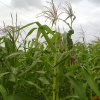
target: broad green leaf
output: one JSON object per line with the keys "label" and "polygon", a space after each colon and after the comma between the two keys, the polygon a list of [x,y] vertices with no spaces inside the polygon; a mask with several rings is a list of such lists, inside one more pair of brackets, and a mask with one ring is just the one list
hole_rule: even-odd
{"label": "broad green leaf", "polygon": [[100,70],[100,66],[98,66],[93,68],[91,69],[93,70]]}
{"label": "broad green leaf", "polygon": [[0,73],[0,78],[1,78],[6,75],[10,73],[11,72],[6,72],[4,73]]}
{"label": "broad green leaf", "polygon": [[33,86],[39,90],[44,96],[46,100],[48,100],[48,98],[43,91],[43,89],[41,88],[36,84],[30,81],[24,81],[27,83],[32,86]]}
{"label": "broad green leaf", "polygon": [[6,89],[1,85],[0,86],[0,91],[4,100],[8,100],[8,97]]}
{"label": "broad green leaf", "polygon": [[[53,44],[52,41],[51,42],[49,38],[47,33],[51,33],[52,34],[52,30],[49,27],[47,27],[45,25],[42,25],[39,22],[35,22],[38,26],[39,27],[39,30],[40,31],[39,34],[42,33],[47,43],[48,43],[48,44],[53,51],[56,52],[56,49]],[[45,30],[46,27],[46,30]],[[47,31],[47,32],[46,32]]]}
{"label": "broad green leaf", "polygon": [[38,85],[31,81],[24,81],[27,83],[30,85],[31,85],[40,90],[42,90]]}
{"label": "broad green leaf", "polygon": [[37,48],[38,44],[38,40],[40,36],[41,32],[40,28],[38,28],[37,33],[35,44],[35,48]]}
{"label": "broad green leaf", "polygon": [[45,74],[47,72],[45,71],[41,71],[43,70],[39,71],[35,71],[40,74]]}
{"label": "broad green leaf", "polygon": [[49,33],[53,35],[54,35],[54,33],[47,25],[43,25],[44,29]]}
{"label": "broad green leaf", "polygon": [[97,84],[96,84],[94,79],[92,75],[90,74],[86,68],[83,68],[83,74],[87,82],[91,88],[97,95],[98,96],[100,96],[100,90],[99,92],[98,88]]}
{"label": "broad green leaf", "polygon": [[6,36],[2,36],[1,38],[0,36],[0,44],[2,44],[5,37]]}
{"label": "broad green leaf", "polygon": [[[30,23],[18,29],[17,31],[21,30],[31,25],[36,24],[37,24],[39,28],[39,32],[40,30],[43,35],[46,41],[53,51],[56,52],[56,49],[50,40],[47,33],[48,33],[52,34],[53,32],[50,28],[44,25],[42,25],[38,22],[34,22]],[[32,32],[28,33],[31,34],[31,33]],[[46,31],[47,31],[47,32],[46,33]]]}
{"label": "broad green leaf", "polygon": [[40,27],[40,29],[45,39],[49,46],[53,51],[54,52],[56,52],[56,49],[52,42],[49,38],[47,33],[45,31],[44,27]]}
{"label": "broad green leaf", "polygon": [[75,89],[77,93],[80,98],[80,100],[88,100],[86,96],[86,95],[84,88],[80,85],[82,84],[78,84],[80,83],[72,77],[70,75],[68,78]]}
{"label": "broad green leaf", "polygon": [[26,38],[34,32],[34,30],[38,29],[36,28],[32,28],[28,33],[26,37]]}
{"label": "broad green leaf", "polygon": [[23,52],[14,52],[16,53],[12,53],[6,57],[6,59],[15,57],[19,55],[23,54]]}
{"label": "broad green leaf", "polygon": [[30,23],[26,25],[23,26],[17,30],[15,31],[19,31],[25,28],[27,28],[27,27],[32,25],[36,23],[35,22],[31,22],[33,23]]}
{"label": "broad green leaf", "polygon": [[28,27],[34,24],[38,24],[36,25],[40,26],[42,25],[38,22],[33,22],[28,24],[27,24],[23,26],[17,30],[16,31],[16,32]]}
{"label": "broad green leaf", "polygon": [[40,28],[38,28],[37,35],[37,41],[39,39],[41,32]]}
{"label": "broad green leaf", "polygon": [[27,73],[31,70],[32,70],[32,68],[38,63],[36,62],[40,62],[41,61],[37,59],[37,61],[33,61],[33,63],[29,66],[27,66],[25,70],[21,73],[20,72],[19,77],[21,77]]}
{"label": "broad green leaf", "polygon": [[10,81],[12,82],[16,82],[16,78],[14,74],[11,74],[9,78]]}
{"label": "broad green leaf", "polygon": [[62,63],[69,58],[69,54],[70,55],[72,51],[70,50],[69,52],[65,52],[59,57],[58,61],[54,67]]}
{"label": "broad green leaf", "polygon": [[10,39],[5,37],[4,40],[5,45],[5,49],[6,49],[8,54],[11,53],[13,48],[12,47],[12,43]]}
{"label": "broad green leaf", "polygon": [[48,80],[44,77],[39,77],[41,78],[37,78],[44,84],[50,84]]}

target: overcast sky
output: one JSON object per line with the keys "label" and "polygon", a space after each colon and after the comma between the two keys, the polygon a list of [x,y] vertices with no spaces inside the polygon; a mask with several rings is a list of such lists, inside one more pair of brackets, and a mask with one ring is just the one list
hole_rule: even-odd
{"label": "overcast sky", "polygon": [[[82,27],[85,33],[86,40],[88,41],[93,40],[97,37],[99,37],[100,39],[100,32],[99,34],[100,30],[100,0],[70,0],[71,3],[76,16],[76,21],[74,23],[75,34],[73,35],[73,39],[76,40],[78,40],[82,35],[80,34],[81,30],[81,26]],[[41,21],[39,22],[43,23],[45,22],[43,18],[36,18],[36,15],[40,13],[42,8],[42,5],[46,3],[44,2],[47,0],[0,0],[0,26],[4,25],[2,24],[3,20],[6,24],[7,25],[11,24],[11,20],[10,13],[12,13],[15,19],[15,15],[17,11],[18,17],[18,22],[22,24],[26,24],[33,21]],[[64,1],[66,0],[54,0],[57,4],[62,3],[66,2]]]}

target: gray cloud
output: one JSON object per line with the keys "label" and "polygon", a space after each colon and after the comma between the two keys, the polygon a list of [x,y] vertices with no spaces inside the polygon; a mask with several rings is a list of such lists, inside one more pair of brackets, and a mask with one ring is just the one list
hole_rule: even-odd
{"label": "gray cloud", "polygon": [[83,0],[69,0],[69,1],[74,3],[81,2]]}
{"label": "gray cloud", "polygon": [[83,0],[56,0],[56,2],[65,2],[68,1],[66,2],[76,3],[81,1]]}
{"label": "gray cloud", "polygon": [[15,7],[20,8],[26,8],[35,7],[39,8],[42,4],[41,5],[41,0],[11,0],[11,4]]}
{"label": "gray cloud", "polygon": [[95,3],[100,3],[100,0],[87,0]]}
{"label": "gray cloud", "polygon": [[88,1],[97,5],[100,5],[100,0],[88,0]]}
{"label": "gray cloud", "polygon": [[[85,0],[86,1],[88,1],[95,4],[100,4],[100,0]],[[84,1],[84,0],[62,0],[65,1],[70,1],[71,3],[75,3]],[[56,0],[59,1],[63,1],[61,0]]]}
{"label": "gray cloud", "polygon": [[[84,0],[87,1],[95,3],[100,3],[100,0]],[[78,2],[85,1],[83,0],[68,0],[75,3]]]}
{"label": "gray cloud", "polygon": [[[85,1],[89,1],[91,3],[99,5],[100,4],[100,0],[86,0]],[[84,0],[68,0],[72,3],[75,3],[84,1]]]}

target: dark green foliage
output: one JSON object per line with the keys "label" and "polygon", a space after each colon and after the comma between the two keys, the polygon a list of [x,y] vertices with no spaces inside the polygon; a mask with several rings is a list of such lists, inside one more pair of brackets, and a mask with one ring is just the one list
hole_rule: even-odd
{"label": "dark green foliage", "polygon": [[69,30],[67,34],[67,44],[68,50],[72,49],[73,46],[73,42],[71,37],[74,33],[74,30]]}
{"label": "dark green foliage", "polygon": [[[94,94],[99,96],[100,90],[100,61],[100,40],[97,41],[90,44],[87,44],[79,42],[73,44],[71,37],[74,32],[75,31],[71,30],[66,34],[66,38],[64,38],[64,34],[58,33],[60,32],[53,31],[47,26],[46,25],[42,25],[38,22],[34,22],[22,27],[15,31],[15,33],[20,30],[33,24],[35,24],[39,27],[35,28],[32,28],[26,36],[23,42],[19,47],[17,43],[17,40],[13,39],[10,33],[6,36],[2,37],[3,42],[0,45],[0,96],[0,100],[89,100],[86,98],[91,98]],[[37,37],[34,39],[30,40],[26,39],[35,31],[37,31]],[[43,43],[39,42],[39,38],[41,38],[44,37],[44,42]],[[47,36],[51,34],[51,37]]]}

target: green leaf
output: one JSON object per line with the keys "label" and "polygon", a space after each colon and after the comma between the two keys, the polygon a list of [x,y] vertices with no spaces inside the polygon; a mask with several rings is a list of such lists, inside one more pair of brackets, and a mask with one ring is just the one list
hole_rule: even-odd
{"label": "green leaf", "polygon": [[4,36],[0,37],[0,44],[2,44],[4,39]]}
{"label": "green leaf", "polygon": [[54,35],[54,33],[47,25],[43,25],[44,29],[49,33],[53,35]]}
{"label": "green leaf", "polygon": [[44,77],[39,77],[41,78],[37,78],[44,84],[50,84],[48,80]]}
{"label": "green leaf", "polygon": [[[56,49],[50,40],[47,33],[53,34],[53,32],[48,26],[44,25],[42,25],[38,22],[33,22],[31,23],[30,23],[18,29],[17,31],[21,30],[31,25],[36,24],[37,24],[39,28],[39,31],[42,31],[38,33],[40,34],[41,33],[42,33],[46,41],[53,51],[56,52]],[[31,32],[33,31],[35,31],[33,30],[35,29],[31,30],[29,34],[33,33]],[[46,33],[46,31],[47,31],[47,32]]]}
{"label": "green leaf", "polygon": [[70,57],[69,55],[70,55],[72,51],[70,50],[71,51],[64,52],[59,58],[56,64],[55,66],[54,64],[54,67],[62,63]]}
{"label": "green leaf", "polygon": [[6,89],[1,85],[0,86],[0,91],[2,95],[4,100],[8,100],[8,97]]}
{"label": "green leaf", "polygon": [[36,39],[35,44],[35,48],[37,48],[38,44],[38,40],[40,36],[41,32],[40,28],[38,28]]}
{"label": "green leaf", "polygon": [[41,61],[37,59],[37,61],[33,61],[33,63],[29,66],[27,66],[25,70],[21,73],[20,72],[19,77],[21,77],[27,73],[31,70],[32,70],[32,68],[38,63],[36,62],[40,62]]}
{"label": "green leaf", "polygon": [[38,29],[36,28],[32,28],[28,33],[26,37],[26,38],[34,32],[34,30]]}
{"label": "green leaf", "polygon": [[42,90],[38,85],[31,81],[24,81],[27,83],[30,85],[31,85],[40,90]]}
{"label": "green leaf", "polygon": [[6,59],[15,57],[19,55],[23,54],[23,52],[14,52],[16,53],[12,53],[6,57]]}
{"label": "green leaf", "polygon": [[54,52],[56,52],[56,49],[52,42],[49,38],[47,33],[49,33],[45,31],[44,27],[40,27],[40,29],[45,39],[49,46],[53,51]]}
{"label": "green leaf", "polygon": [[16,78],[14,74],[11,74],[9,78],[10,81],[12,82],[16,82]]}
{"label": "green leaf", "polygon": [[17,31],[16,29],[16,32],[28,27],[34,24],[38,24],[36,25],[40,26],[42,25],[38,22],[33,22],[28,24],[27,24],[23,26],[20,28],[19,27]]}
{"label": "green leaf", "polygon": [[70,75],[68,78],[75,89],[77,93],[80,98],[80,100],[88,100],[86,96],[85,90],[84,89],[80,83],[72,77]]}
{"label": "green leaf", "polygon": [[0,79],[1,78],[6,75],[10,73],[11,72],[4,72],[6,73],[1,73],[0,75]]}
{"label": "green leaf", "polygon": [[12,43],[10,39],[5,37],[4,40],[5,45],[5,49],[6,49],[8,54],[10,54],[11,53],[13,48],[12,47]]}
{"label": "green leaf", "polygon": [[21,27],[20,29],[19,27],[17,31],[16,29],[16,32],[28,27],[29,26],[33,25],[34,23],[35,25],[35,22],[31,22],[33,23],[30,23]]}
{"label": "green leaf", "polygon": [[41,32],[40,28],[38,28],[37,35],[37,41],[39,39]]}
{"label": "green leaf", "polygon": [[35,71],[40,74],[45,74],[47,72],[43,71]]}
{"label": "green leaf", "polygon": [[24,81],[27,83],[32,86],[36,87],[44,96],[46,100],[48,100],[48,98],[43,91],[43,89],[41,88],[36,84],[30,81]]}
{"label": "green leaf", "polygon": [[95,82],[94,78],[93,77],[88,71],[86,68],[83,68],[83,74],[88,84],[91,88],[92,90],[93,88],[93,91],[98,95],[96,96],[100,96],[100,92],[96,83]]}

